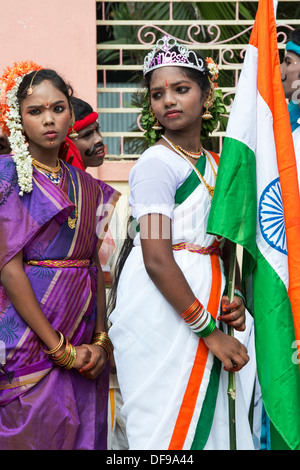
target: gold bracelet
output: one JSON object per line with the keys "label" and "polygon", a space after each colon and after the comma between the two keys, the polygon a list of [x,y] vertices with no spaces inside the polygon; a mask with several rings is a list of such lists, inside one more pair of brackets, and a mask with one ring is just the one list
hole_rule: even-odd
{"label": "gold bracelet", "polygon": [[71,344],[69,344],[69,358],[67,362],[63,365],[64,368],[69,370],[70,369],[72,368],[76,360],[77,355],[76,352],[76,348]]}
{"label": "gold bracelet", "polygon": [[105,332],[99,332],[94,334],[91,344],[94,345],[98,345],[104,348],[107,353],[108,357],[109,360],[113,352],[113,345],[107,333]]}
{"label": "gold bracelet", "polygon": [[57,357],[53,357],[52,360],[56,365],[62,367],[66,369],[70,369],[73,367],[77,357],[76,348],[70,343],[69,342],[67,338],[66,339],[66,345],[65,349],[61,355]]}
{"label": "gold bracelet", "polygon": [[52,355],[60,349],[64,342],[64,336],[61,332],[56,330],[56,334],[57,332],[60,336],[60,340],[58,344],[55,348],[52,349],[47,351],[43,349],[42,345],[41,347],[42,351],[46,354],[48,355]]}

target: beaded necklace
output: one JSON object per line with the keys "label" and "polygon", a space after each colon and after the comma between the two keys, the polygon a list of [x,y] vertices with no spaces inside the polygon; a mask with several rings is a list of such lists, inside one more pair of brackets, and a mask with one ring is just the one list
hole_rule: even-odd
{"label": "beaded necklace", "polygon": [[46,173],[38,168],[36,168],[37,170],[38,171],[46,177],[53,183],[56,185],[58,185],[60,181],[61,177],[60,173],[59,175],[58,173],[54,178],[50,173]]}
{"label": "beaded necklace", "polygon": [[177,145],[174,143],[170,141],[168,142],[171,142],[174,148],[179,152],[183,153],[185,156],[199,160],[198,159],[204,154],[204,150],[202,146],[200,147],[200,151],[198,152],[191,152],[184,149],[179,145]]}

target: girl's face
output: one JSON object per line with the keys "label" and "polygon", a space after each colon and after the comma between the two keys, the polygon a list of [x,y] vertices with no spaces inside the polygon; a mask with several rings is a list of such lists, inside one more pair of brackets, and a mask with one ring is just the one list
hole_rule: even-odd
{"label": "girl's face", "polygon": [[30,151],[33,157],[38,157],[41,150],[58,149],[65,138],[67,134],[71,117],[67,97],[59,90],[49,80],[45,80],[39,84],[33,86],[33,93],[25,98],[21,104],[21,113],[23,128],[28,140]]}
{"label": "girl's face", "polygon": [[152,75],[150,87],[150,96],[152,109],[161,125],[167,130],[172,131],[187,131],[192,130],[200,134],[204,104],[207,98],[208,93],[202,91],[197,83],[188,78],[180,67],[174,66],[163,67],[154,71]]}

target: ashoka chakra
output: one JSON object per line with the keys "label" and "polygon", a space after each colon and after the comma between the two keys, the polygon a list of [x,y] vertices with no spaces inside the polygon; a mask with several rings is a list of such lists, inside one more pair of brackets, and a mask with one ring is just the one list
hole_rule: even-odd
{"label": "ashoka chakra", "polygon": [[286,236],[282,196],[279,178],[276,178],[266,187],[261,196],[259,204],[259,222],[262,235],[266,242],[275,249],[283,254],[287,254]]}

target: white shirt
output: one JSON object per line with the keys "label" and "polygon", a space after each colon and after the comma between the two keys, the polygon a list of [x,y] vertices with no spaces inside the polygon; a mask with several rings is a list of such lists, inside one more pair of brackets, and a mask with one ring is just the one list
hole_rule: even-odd
{"label": "white shirt", "polygon": [[186,179],[192,170],[190,165],[181,157],[173,151],[162,145],[155,145],[146,150],[141,156],[131,171],[129,177],[130,192],[129,201],[133,217],[138,220],[141,216],[152,213],[157,213],[165,215],[172,219],[174,206],[175,195],[176,191]]}

